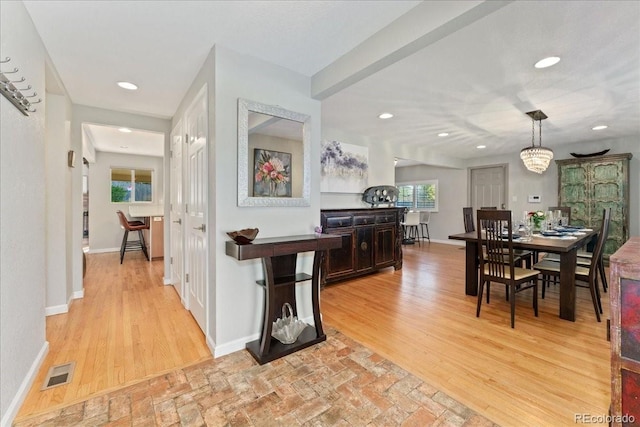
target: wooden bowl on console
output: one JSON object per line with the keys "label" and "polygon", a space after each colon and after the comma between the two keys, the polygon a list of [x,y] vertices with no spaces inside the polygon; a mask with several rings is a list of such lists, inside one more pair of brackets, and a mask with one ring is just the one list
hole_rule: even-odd
{"label": "wooden bowl on console", "polygon": [[241,244],[247,244],[252,242],[256,237],[259,231],[259,228],[248,228],[237,231],[227,232],[227,235],[233,239],[236,243]]}

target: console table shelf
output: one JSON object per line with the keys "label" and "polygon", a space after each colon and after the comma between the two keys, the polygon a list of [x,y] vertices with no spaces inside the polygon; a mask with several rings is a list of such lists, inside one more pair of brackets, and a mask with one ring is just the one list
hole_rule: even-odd
{"label": "console table shelf", "polygon": [[[305,273],[298,273],[294,276],[286,276],[274,278],[275,281],[274,286],[278,287],[279,286],[294,284],[294,283],[299,282],[310,280],[312,279],[312,276]],[[266,286],[266,280],[257,280],[256,283],[261,286]]]}
{"label": "console table shelf", "polygon": [[[256,239],[252,243],[240,245],[233,241],[226,241],[226,254],[239,260],[262,259],[263,270],[265,279],[256,281],[265,291],[262,326],[260,339],[247,343],[246,348],[258,363],[264,364],[325,340],[326,336],[323,331],[320,315],[319,300],[320,267],[326,251],[341,247],[342,243],[340,236],[322,235],[303,235],[296,236]],[[281,316],[283,304],[288,303],[292,306],[293,315],[297,316],[297,308],[295,292],[295,283],[311,280],[314,326],[308,325],[293,344],[283,344],[271,336],[273,322]],[[296,273],[297,253],[314,251],[313,269],[311,275],[304,273]]]}

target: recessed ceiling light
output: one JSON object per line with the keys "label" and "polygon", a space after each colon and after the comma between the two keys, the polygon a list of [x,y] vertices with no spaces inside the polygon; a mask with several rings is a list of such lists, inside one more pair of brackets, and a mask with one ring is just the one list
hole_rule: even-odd
{"label": "recessed ceiling light", "polygon": [[475,148],[479,149],[483,149],[486,148],[486,145],[479,145]]}
{"label": "recessed ceiling light", "polygon": [[121,81],[117,83],[118,86],[124,89],[131,90],[137,90],[138,88],[139,87],[135,84],[130,82],[123,81]]}
{"label": "recessed ceiling light", "polygon": [[445,137],[449,135],[449,133],[445,132],[441,132],[443,133],[439,133],[438,136],[441,137]]}
{"label": "recessed ceiling light", "polygon": [[537,68],[546,68],[552,66],[556,64],[560,61],[560,57],[547,57],[535,63],[534,67]]}
{"label": "recessed ceiling light", "polygon": [[120,148],[125,149],[129,148],[128,147],[128,146],[121,145]]}
{"label": "recessed ceiling light", "polygon": [[128,128],[123,127],[118,129],[120,132],[127,133],[131,133],[132,131],[132,130]]}
{"label": "recessed ceiling light", "polygon": [[393,117],[393,114],[389,113],[383,113],[379,115],[379,118],[382,119],[388,119]]}
{"label": "recessed ceiling light", "polygon": [[608,128],[608,126],[606,125],[599,125],[594,127],[593,126],[592,130],[602,130]]}

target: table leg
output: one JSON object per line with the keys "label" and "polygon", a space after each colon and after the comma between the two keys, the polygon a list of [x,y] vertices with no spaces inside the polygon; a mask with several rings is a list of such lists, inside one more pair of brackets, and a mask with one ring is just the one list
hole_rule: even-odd
{"label": "table leg", "polygon": [[478,246],[476,242],[466,242],[466,247],[465,251],[466,255],[465,266],[465,291],[466,295],[477,296],[478,288]]}
{"label": "table leg", "polygon": [[324,336],[320,312],[320,306],[319,302],[320,292],[320,288],[319,284],[320,278],[320,270],[324,256],[325,251],[315,251],[313,264],[312,281],[312,304],[315,328],[317,337],[321,337]]}
{"label": "table leg", "polygon": [[261,357],[269,353],[271,340],[272,325],[275,305],[275,289],[273,285],[274,281],[273,266],[271,257],[262,257],[263,270],[265,274],[265,282],[266,282],[263,314],[262,329],[259,348],[259,356]]}
{"label": "table leg", "polygon": [[575,271],[576,267],[577,248],[567,252],[560,254],[560,299],[559,305],[560,318],[571,321],[575,321],[576,303]]}

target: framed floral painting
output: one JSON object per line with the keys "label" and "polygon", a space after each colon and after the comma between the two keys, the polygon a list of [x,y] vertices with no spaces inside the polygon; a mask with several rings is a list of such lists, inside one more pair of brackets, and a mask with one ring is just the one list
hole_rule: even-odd
{"label": "framed floral painting", "polygon": [[253,197],[292,197],[291,168],[291,154],[270,150],[256,148],[254,151],[254,174]]}

